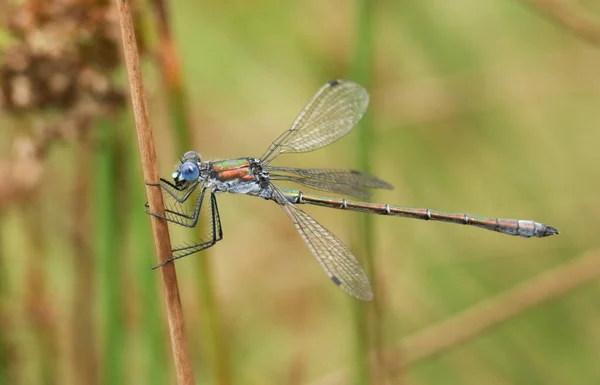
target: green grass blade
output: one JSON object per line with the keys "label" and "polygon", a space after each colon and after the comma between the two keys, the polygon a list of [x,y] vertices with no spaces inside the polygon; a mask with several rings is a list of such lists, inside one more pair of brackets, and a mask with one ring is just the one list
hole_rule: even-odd
{"label": "green grass blade", "polygon": [[[359,253],[364,256],[361,260],[362,265],[370,279],[375,295],[372,303],[368,304],[355,301],[353,305],[356,325],[355,368],[355,385],[370,384],[369,361],[368,363],[369,350],[374,346],[377,351],[380,339],[379,310],[379,296],[377,296],[377,279],[375,263],[373,259],[373,232],[372,217],[363,213],[360,217],[360,240]],[[371,67],[373,46],[372,42],[374,7],[373,3],[368,0],[358,0],[356,4],[356,34],[355,57],[353,61],[352,79],[368,89],[371,82]],[[371,162],[373,141],[373,133],[371,113],[367,113],[362,119],[358,126],[359,137],[357,150],[359,167],[360,170],[370,173],[372,168]]]}
{"label": "green grass blade", "polygon": [[124,382],[123,364],[125,346],[124,342],[123,297],[121,286],[124,262],[119,254],[120,227],[117,212],[117,195],[120,188],[117,184],[117,159],[118,153],[116,132],[114,122],[107,119],[99,119],[96,124],[96,130],[100,138],[96,159],[95,213],[96,223],[96,235],[95,248],[98,261],[98,267],[102,315],[102,352],[103,368],[101,376],[103,384],[116,384]]}

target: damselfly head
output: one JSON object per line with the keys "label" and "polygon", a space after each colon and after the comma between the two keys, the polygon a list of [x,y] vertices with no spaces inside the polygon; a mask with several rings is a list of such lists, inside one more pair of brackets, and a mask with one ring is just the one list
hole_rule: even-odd
{"label": "damselfly head", "polygon": [[173,180],[177,186],[183,186],[197,181],[200,176],[200,169],[202,165],[201,159],[199,154],[193,151],[189,151],[184,154],[181,160],[181,163],[177,165],[175,172],[172,175]]}

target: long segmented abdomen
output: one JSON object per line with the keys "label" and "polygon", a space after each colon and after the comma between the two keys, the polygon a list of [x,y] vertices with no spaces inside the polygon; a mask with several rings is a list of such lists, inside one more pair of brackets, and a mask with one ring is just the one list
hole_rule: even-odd
{"label": "long segmented abdomen", "polygon": [[302,193],[303,191],[282,189],[286,198],[296,204],[309,204],[345,210],[357,211],[382,215],[398,216],[418,219],[439,221],[473,226],[510,235],[525,237],[543,237],[558,234],[559,230],[554,227],[530,220],[508,219],[469,215],[470,214],[444,212],[428,209],[397,206],[386,204],[364,202],[349,200],[345,198],[334,198]]}

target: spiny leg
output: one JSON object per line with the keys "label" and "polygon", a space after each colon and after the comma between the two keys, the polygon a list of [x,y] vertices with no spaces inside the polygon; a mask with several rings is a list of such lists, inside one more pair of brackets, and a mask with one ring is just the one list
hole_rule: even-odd
{"label": "spiny leg", "polygon": [[189,223],[182,220],[178,220],[167,216],[163,216],[159,214],[150,212],[146,208],[146,213],[152,216],[186,227],[191,228],[195,227],[197,224],[199,216],[205,193],[207,188],[204,185],[201,190],[199,198],[195,208],[191,216],[173,210],[167,209],[164,212],[172,214],[188,219],[193,221]]}
{"label": "spiny leg", "polygon": [[221,225],[220,216],[216,199],[215,194],[211,194],[211,203],[213,208],[214,206],[214,213],[213,217],[216,218],[217,222],[217,231],[218,229],[217,237],[217,241],[219,241],[223,238],[223,234]]}
{"label": "spiny leg", "polygon": [[210,244],[208,247],[221,240],[223,236],[219,213],[216,199],[215,195],[211,192],[211,232],[212,240],[204,242],[193,245],[188,245],[181,247],[176,248],[172,250],[175,254],[177,252],[188,251],[183,255],[177,256],[176,259],[181,257],[186,256],[204,249],[189,251],[201,245]]}
{"label": "spiny leg", "polygon": [[[160,178],[160,183],[154,183],[146,182],[146,185],[151,186],[155,186],[160,187],[164,190],[175,200],[180,203],[184,203],[195,190],[199,184],[199,182],[194,182],[191,186],[183,187],[179,187],[175,185],[169,181],[163,178]],[[185,191],[187,189],[189,190],[181,197],[178,196],[177,192]]]}
{"label": "spiny leg", "polygon": [[172,250],[173,254],[182,252],[180,254],[176,255],[164,261],[151,269],[156,269],[161,267],[167,263],[204,250],[213,246],[219,241],[222,240],[223,235],[219,213],[215,195],[211,192],[210,202],[211,208],[211,217],[212,239],[208,241],[192,245],[176,248]]}
{"label": "spiny leg", "polygon": [[[171,208],[165,208],[165,213],[177,216],[185,219],[192,220],[193,220],[193,213],[189,215],[185,213],[170,209]],[[166,220],[177,224],[185,226],[185,224],[183,224],[179,221],[167,217]],[[153,214],[148,211],[149,207],[149,203],[145,203],[144,208],[145,206],[145,213],[151,215],[153,215]],[[163,219],[165,219],[165,218],[157,214],[156,217]]]}

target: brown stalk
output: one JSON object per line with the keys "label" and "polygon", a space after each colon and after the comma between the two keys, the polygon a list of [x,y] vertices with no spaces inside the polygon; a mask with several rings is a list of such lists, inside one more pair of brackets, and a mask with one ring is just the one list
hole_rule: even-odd
{"label": "brown stalk", "polygon": [[[408,366],[461,344],[495,326],[513,318],[534,307],[577,288],[584,284],[600,277],[600,251],[594,251],[563,265],[546,272],[507,291],[472,307],[440,323],[433,325],[402,340],[399,346],[386,349],[383,353],[389,366],[387,372],[401,372],[403,367]],[[344,384],[348,383],[348,373],[344,370],[332,372],[318,380],[310,383],[313,385],[325,385]],[[373,362],[376,356],[372,352],[369,357]],[[400,362],[397,357],[401,357]]]}
{"label": "brown stalk", "polygon": [[[156,157],[152,134],[150,127],[140,68],[139,57],[130,8],[129,0],[116,0],[119,14],[123,46],[128,75],[131,96],[142,163],[143,172],[145,180],[154,182],[158,180],[158,175],[155,167]],[[180,299],[174,264],[168,263],[160,269],[164,290],[173,355],[178,384],[193,385],[194,381],[188,346],[185,337],[183,312]],[[171,257],[170,238],[166,221],[152,217],[152,227],[159,264]],[[146,187],[150,211],[164,215],[164,205],[161,192],[157,187]]]}
{"label": "brown stalk", "polygon": [[552,21],[560,26],[569,30],[578,36],[596,45],[600,45],[600,23],[596,20],[580,11],[575,11],[575,5],[561,0],[522,0],[538,10]]}
{"label": "brown stalk", "polygon": [[406,338],[402,342],[402,350],[407,364],[411,364],[441,352],[466,341],[480,334],[491,327],[515,317],[528,310],[542,303],[564,294],[600,276],[600,252],[595,251],[587,254],[568,263],[545,272],[505,292],[472,307],[457,315]]}
{"label": "brown stalk", "polygon": [[79,145],[75,147],[76,151],[76,175],[72,200],[72,209],[74,225],[71,236],[73,248],[73,266],[76,272],[74,276],[74,291],[73,296],[70,332],[71,334],[72,358],[74,374],[77,383],[85,383],[89,385],[96,385],[98,381],[98,362],[96,346],[96,338],[93,315],[89,305],[93,302],[94,294],[94,259],[89,234],[92,233],[89,219],[90,195],[90,173],[92,148],[89,136],[84,134]]}
{"label": "brown stalk", "polygon": [[56,311],[51,291],[47,282],[47,277],[43,268],[43,258],[48,255],[46,240],[39,234],[44,234],[44,224],[39,217],[41,202],[40,194],[34,194],[33,199],[23,208],[28,235],[28,242],[31,248],[28,253],[27,280],[26,301],[27,316],[31,323],[33,335],[35,339],[36,348],[40,353],[40,379],[44,380],[46,384],[58,384],[57,369],[57,357],[56,353],[58,349]]}
{"label": "brown stalk", "polygon": [[174,46],[168,18],[166,5],[163,0],[154,0],[152,3],[155,12],[160,42],[159,59],[162,73],[165,79],[166,85],[173,91],[179,92],[182,88],[181,72],[180,68],[179,59]]}

